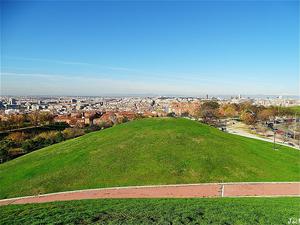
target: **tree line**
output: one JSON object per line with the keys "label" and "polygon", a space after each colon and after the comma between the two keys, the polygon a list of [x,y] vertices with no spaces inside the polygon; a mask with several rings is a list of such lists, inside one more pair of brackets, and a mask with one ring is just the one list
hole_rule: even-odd
{"label": "tree line", "polygon": [[207,101],[202,104],[199,109],[198,116],[203,122],[207,123],[212,124],[219,119],[230,118],[235,118],[240,120],[248,125],[253,125],[259,122],[264,122],[273,120],[277,117],[281,117],[285,116],[288,117],[299,116],[295,111],[287,107],[278,107],[274,106],[268,107],[254,105],[250,102],[245,102],[238,104],[231,103],[225,104],[220,105],[217,101]]}
{"label": "tree line", "polygon": [[37,111],[27,114],[12,114],[0,117],[0,129],[1,131],[6,130],[16,129],[25,127],[42,125],[49,124],[53,123],[54,119],[54,115],[53,114],[49,112],[44,112]]}

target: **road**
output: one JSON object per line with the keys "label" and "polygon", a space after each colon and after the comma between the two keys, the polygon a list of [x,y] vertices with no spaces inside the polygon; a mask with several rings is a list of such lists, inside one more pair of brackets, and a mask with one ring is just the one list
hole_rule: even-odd
{"label": "road", "polygon": [[55,193],[41,195],[7,199],[0,200],[0,205],[18,204],[35,203],[39,203],[59,201],[90,199],[113,198],[190,198],[213,197],[248,197],[252,196],[263,197],[294,196],[300,197],[300,182],[243,182],[241,183],[217,183],[195,184],[166,185],[146,186],[117,187],[113,188],[90,189]]}

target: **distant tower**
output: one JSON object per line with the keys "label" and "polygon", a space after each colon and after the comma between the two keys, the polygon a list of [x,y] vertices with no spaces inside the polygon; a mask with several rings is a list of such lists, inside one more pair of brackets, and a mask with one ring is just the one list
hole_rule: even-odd
{"label": "distant tower", "polygon": [[208,93],[206,96],[206,99],[208,99]]}

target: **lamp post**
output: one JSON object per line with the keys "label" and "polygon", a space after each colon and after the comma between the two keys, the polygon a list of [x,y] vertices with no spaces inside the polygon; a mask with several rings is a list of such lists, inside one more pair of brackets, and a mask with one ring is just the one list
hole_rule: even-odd
{"label": "lamp post", "polygon": [[275,141],[276,134],[276,130],[275,125],[276,119],[274,116],[273,129],[274,134],[273,137],[274,135],[273,142],[273,150],[276,150]]}
{"label": "lamp post", "polygon": [[273,146],[273,150],[276,150],[275,145],[275,141],[276,131],[274,127],[273,129],[274,133]]}

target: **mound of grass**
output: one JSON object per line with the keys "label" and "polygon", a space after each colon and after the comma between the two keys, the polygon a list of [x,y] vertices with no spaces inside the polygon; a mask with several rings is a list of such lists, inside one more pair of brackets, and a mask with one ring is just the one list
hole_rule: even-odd
{"label": "mound of grass", "polygon": [[270,224],[274,225],[289,224],[289,221],[297,222],[300,215],[300,206],[299,198],[242,198],[236,199],[225,198],[221,199],[120,199],[87,200],[81,201],[59,202],[40,204],[14,205],[0,207],[1,215],[0,224],[31,224],[29,225],[38,224],[199,224],[203,225],[208,224],[225,224],[229,225],[234,224],[240,225],[247,224]]}
{"label": "mound of grass", "polygon": [[300,151],[288,147],[278,146],[279,151],[274,151],[272,143],[247,138],[222,132],[216,129],[197,122],[185,119],[163,118],[153,118],[134,121],[123,124],[101,131],[91,133],[84,136],[53,145],[0,165],[0,198],[3,198],[61,191],[104,187],[137,185],[216,182],[251,181],[300,181]]}

